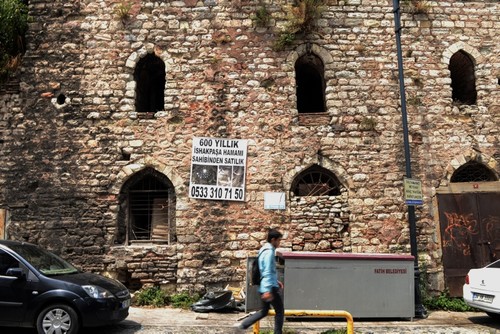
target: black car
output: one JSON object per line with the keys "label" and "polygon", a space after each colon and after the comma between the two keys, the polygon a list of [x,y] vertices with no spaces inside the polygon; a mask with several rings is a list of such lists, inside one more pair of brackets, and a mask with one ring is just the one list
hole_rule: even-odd
{"label": "black car", "polygon": [[95,274],[81,272],[59,257],[33,244],[23,242],[0,240],[0,326],[19,327],[34,327],[40,333],[74,334],[78,332],[81,327],[92,327],[106,325],[121,321],[127,317],[131,299],[129,292],[125,286],[114,280]]}

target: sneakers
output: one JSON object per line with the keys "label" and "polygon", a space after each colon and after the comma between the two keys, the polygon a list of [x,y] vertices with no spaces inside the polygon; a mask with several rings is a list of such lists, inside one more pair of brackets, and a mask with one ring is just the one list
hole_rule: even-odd
{"label": "sneakers", "polygon": [[233,331],[234,329],[233,333],[236,334],[242,334],[246,332],[242,324],[240,323],[236,323],[232,325]]}

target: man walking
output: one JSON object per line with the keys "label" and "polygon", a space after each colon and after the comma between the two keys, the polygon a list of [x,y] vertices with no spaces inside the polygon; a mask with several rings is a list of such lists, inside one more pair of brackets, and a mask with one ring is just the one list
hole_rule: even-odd
{"label": "man walking", "polygon": [[261,310],[245,319],[234,326],[243,330],[248,328],[268,314],[271,304],[276,312],[275,319],[274,334],[282,334],[284,318],[284,307],[280,292],[283,287],[282,282],[278,281],[275,256],[275,250],[279,247],[282,235],[277,229],[269,229],[267,237],[267,241],[258,252],[258,263],[261,275],[261,281],[259,287],[259,292],[264,305]]}

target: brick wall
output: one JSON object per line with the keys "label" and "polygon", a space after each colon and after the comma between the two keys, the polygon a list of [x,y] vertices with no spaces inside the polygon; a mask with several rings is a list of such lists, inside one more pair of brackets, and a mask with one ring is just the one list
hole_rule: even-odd
{"label": "brick wall", "polygon": [[[286,234],[282,247],[297,250],[409,253],[408,225],[402,191],[404,162],[392,2],[372,0],[329,1],[311,34],[298,36],[294,44],[279,52],[272,49],[280,29],[286,24],[286,4],[282,1],[265,1],[272,18],[267,27],[255,27],[252,18],[260,3],[256,1],[215,1],[213,7],[200,1],[134,1],[128,20],[120,20],[115,11],[120,2],[103,0],[70,2],[56,0],[31,3],[27,51],[23,61],[20,98],[2,104],[3,130],[12,134],[3,145],[2,192],[0,206],[10,208],[9,237],[46,245],[84,268],[128,277],[132,280],[175,282],[179,288],[200,290],[206,287],[240,283],[244,280],[246,257],[257,250],[268,226],[277,226]],[[419,250],[429,269],[439,278],[441,271],[439,231],[435,208],[435,189],[448,182],[458,156],[468,160],[480,156],[498,175],[499,119],[499,7],[497,1],[448,1],[430,2],[429,14],[411,14],[405,6],[402,17],[402,39],[413,172],[424,184],[425,204],[417,209]],[[166,175],[176,188],[176,243],[171,245],[146,245],[140,248],[116,244],[120,188],[135,172],[149,166]],[[246,182],[245,203],[195,200],[188,197],[192,136],[240,138],[249,140]],[[324,62],[327,112],[321,115],[298,115],[296,107],[294,62],[309,51],[317,55]],[[134,68],[148,52],[157,55],[166,64],[165,110],[154,113],[136,113]],[[290,198],[290,187],[296,175],[315,163],[336,174],[346,191],[338,198]],[[448,63],[452,54],[462,49],[474,58],[478,105],[466,106],[452,103]],[[263,193],[267,191],[287,192],[286,211],[263,210]]]}

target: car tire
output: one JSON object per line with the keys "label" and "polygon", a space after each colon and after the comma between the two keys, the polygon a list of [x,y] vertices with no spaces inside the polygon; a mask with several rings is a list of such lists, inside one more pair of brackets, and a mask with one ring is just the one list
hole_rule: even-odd
{"label": "car tire", "polygon": [[488,312],[485,313],[490,317],[495,320],[500,321],[500,314],[496,313]]}
{"label": "car tire", "polygon": [[63,304],[53,304],[43,309],[38,315],[36,325],[38,334],[56,333],[67,334],[77,334],[79,330],[79,320],[76,311],[70,306]]}

